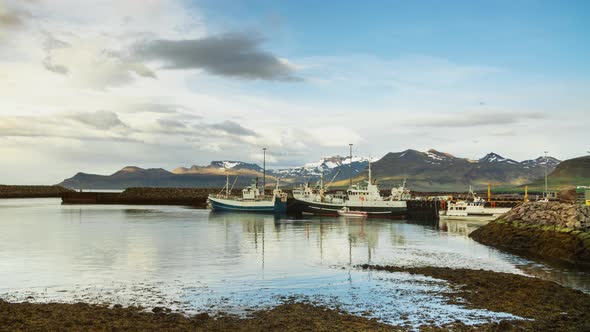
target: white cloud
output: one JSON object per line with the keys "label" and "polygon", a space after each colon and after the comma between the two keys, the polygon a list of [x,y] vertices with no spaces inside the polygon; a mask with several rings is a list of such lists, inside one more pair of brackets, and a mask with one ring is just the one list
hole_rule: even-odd
{"label": "white cloud", "polygon": [[145,0],[114,1],[38,0],[28,2],[10,1],[10,7],[30,14],[19,24],[10,26],[10,37],[0,39],[0,154],[10,157],[0,176],[0,182],[20,182],[29,164],[56,165],[54,169],[43,172],[31,181],[54,183],[79,171],[108,173],[128,164],[144,166],[174,168],[180,165],[205,164],[214,159],[261,160],[260,147],[269,147],[268,164],[288,165],[312,161],[326,155],[347,154],[349,143],[354,143],[356,153],[378,157],[388,152],[415,148],[421,150],[432,148],[471,158],[481,157],[482,152],[493,151],[514,159],[534,158],[545,150],[560,151],[559,158],[572,157],[587,150],[588,107],[586,100],[589,82],[555,82],[523,77],[504,69],[419,55],[380,57],[371,55],[315,56],[285,59],[277,57],[280,63],[294,70],[306,80],[292,85],[279,82],[234,80],[225,76],[212,76],[198,70],[163,70],[129,57],[129,47],[143,40],[201,40],[225,31],[209,31],[197,9],[184,8],[185,1]]}

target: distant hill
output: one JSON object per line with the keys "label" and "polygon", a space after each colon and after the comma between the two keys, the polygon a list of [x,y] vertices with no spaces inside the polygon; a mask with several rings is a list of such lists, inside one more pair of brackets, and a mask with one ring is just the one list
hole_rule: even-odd
{"label": "distant hill", "polygon": [[[548,175],[548,186],[552,189],[559,189],[564,187],[585,185],[586,186],[590,186],[590,156],[584,156],[563,161]],[[544,179],[541,178],[528,185],[533,188],[544,188]]]}
{"label": "distant hill", "polygon": [[[70,188],[101,189],[123,189],[131,187],[171,187],[186,188],[190,187],[213,188],[219,188],[225,185],[227,175],[231,176],[232,185],[235,179],[236,181],[236,188],[243,187],[250,184],[258,175],[262,181],[262,173],[252,172],[247,172],[243,173],[236,170],[223,171],[215,167],[202,167],[194,166],[188,169],[175,169],[173,173],[160,168],[156,169],[144,169],[132,166],[128,166],[110,175],[99,175],[82,173],[78,173],[74,176],[61,182],[60,185]],[[273,180],[272,176],[267,176],[267,182]],[[234,177],[240,174],[237,180]]]}
{"label": "distant hill", "polygon": [[[431,149],[425,152],[410,150],[388,153],[382,158],[374,162],[372,168],[374,177],[383,188],[396,186],[406,178],[409,188],[421,191],[464,191],[470,184],[480,189],[490,183],[497,185],[519,185],[531,182],[544,176],[545,157],[519,162],[491,152],[478,160],[471,160]],[[208,188],[224,186],[228,175],[232,184],[236,180],[236,189],[249,184],[257,177],[262,181],[262,169],[259,165],[237,161],[214,161],[206,166],[179,167],[170,172],[163,169],[144,169],[132,166],[126,167],[110,175],[99,175],[80,173],[71,178],[64,180],[60,185],[72,188],[113,189],[123,189],[129,187],[198,187]],[[347,187],[351,173],[354,181],[361,181],[367,177],[368,158],[332,156],[302,166],[279,169],[267,169],[266,177],[268,186],[280,178],[283,185],[292,186],[296,183],[317,182],[323,173],[326,184],[334,179],[332,188]],[[548,170],[552,171],[560,162],[554,158],[548,158]]]}

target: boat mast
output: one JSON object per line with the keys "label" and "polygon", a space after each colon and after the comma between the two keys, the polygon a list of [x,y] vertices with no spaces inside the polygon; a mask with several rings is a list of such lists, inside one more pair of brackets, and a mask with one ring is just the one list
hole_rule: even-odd
{"label": "boat mast", "polygon": [[372,178],[371,165],[371,161],[370,159],[372,158],[369,158],[368,165],[368,173],[369,185],[373,184],[372,183]]}
{"label": "boat mast", "polygon": [[226,198],[229,197],[229,174],[226,174]]}
{"label": "boat mast", "polygon": [[349,153],[350,158],[349,171],[349,185],[351,188],[352,184],[352,174],[352,148],[353,144],[351,142],[349,145],[350,151],[350,155]]}

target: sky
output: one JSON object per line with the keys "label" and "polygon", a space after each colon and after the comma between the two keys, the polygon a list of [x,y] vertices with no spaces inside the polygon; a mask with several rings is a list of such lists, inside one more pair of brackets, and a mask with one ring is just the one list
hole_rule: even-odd
{"label": "sky", "polygon": [[0,184],[54,184],[79,172],[110,174],[125,166],[174,168],[208,164],[213,160],[262,161],[262,147],[268,147],[266,158],[269,167],[297,166],[327,156],[348,154],[348,143],[354,144],[354,154],[378,158],[389,152],[435,149],[475,160],[492,151],[515,160],[533,159],[546,152],[561,160],[588,154],[590,147],[590,1],[366,1],[94,0],[0,0]]}

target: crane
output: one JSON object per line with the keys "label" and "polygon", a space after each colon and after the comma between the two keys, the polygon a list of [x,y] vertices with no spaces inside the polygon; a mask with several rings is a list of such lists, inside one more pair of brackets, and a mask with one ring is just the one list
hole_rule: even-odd
{"label": "crane", "polygon": [[341,170],[340,168],[333,177],[332,179],[325,188],[326,192],[328,189],[332,184],[336,178],[339,174]]}

